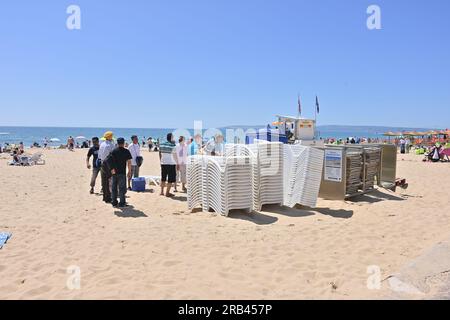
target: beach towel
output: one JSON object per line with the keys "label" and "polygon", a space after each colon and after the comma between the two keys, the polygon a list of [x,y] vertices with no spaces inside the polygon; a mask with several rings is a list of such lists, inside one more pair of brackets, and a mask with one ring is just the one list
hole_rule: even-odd
{"label": "beach towel", "polygon": [[2,248],[5,243],[6,245],[6,243],[11,237],[12,236],[11,233],[1,232],[0,235],[0,249]]}

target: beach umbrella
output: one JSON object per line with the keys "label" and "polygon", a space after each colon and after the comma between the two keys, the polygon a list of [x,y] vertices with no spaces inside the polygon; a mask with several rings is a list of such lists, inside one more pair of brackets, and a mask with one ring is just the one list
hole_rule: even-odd
{"label": "beach umbrella", "polygon": [[383,133],[383,136],[385,136],[389,137],[389,143],[391,138],[391,137],[395,136],[394,133],[389,131],[390,132],[387,132]]}
{"label": "beach umbrella", "polygon": [[439,135],[439,132],[434,130],[429,130],[431,131],[426,132],[426,135]]}
{"label": "beach umbrella", "polygon": [[79,140],[86,140],[86,137],[82,136],[78,136],[74,139]]}
{"label": "beach umbrella", "polygon": [[53,142],[60,142],[60,139],[56,138],[52,138],[48,141]]}
{"label": "beach umbrella", "polygon": [[403,132],[403,135],[406,136],[414,136],[417,134],[415,132],[411,131],[406,131],[408,132]]}

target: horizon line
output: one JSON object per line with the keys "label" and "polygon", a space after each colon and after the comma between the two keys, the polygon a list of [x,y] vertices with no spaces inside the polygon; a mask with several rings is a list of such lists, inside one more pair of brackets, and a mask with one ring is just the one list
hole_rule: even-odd
{"label": "horizon line", "polygon": [[[70,128],[99,129],[144,129],[178,129],[180,128],[168,127],[137,127],[103,126],[56,126],[34,125],[0,125],[0,127],[7,128]],[[424,129],[435,129],[440,130],[445,128],[430,127],[426,126],[409,126],[401,125],[397,126],[393,125],[373,125],[363,124],[359,125],[335,124],[324,124],[320,125],[317,125],[316,128],[328,126],[345,127],[361,127],[384,128],[401,128]],[[205,127],[201,129],[219,128],[244,127],[266,127],[267,125],[242,125],[232,125],[213,127]],[[185,128],[187,127],[181,129],[186,129],[190,130],[195,128]]]}

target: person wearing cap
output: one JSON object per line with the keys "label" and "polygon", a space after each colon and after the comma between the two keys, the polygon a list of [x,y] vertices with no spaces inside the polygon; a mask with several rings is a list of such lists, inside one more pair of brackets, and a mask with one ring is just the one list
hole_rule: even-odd
{"label": "person wearing cap", "polygon": [[131,190],[131,178],[135,178],[139,177],[139,164],[137,160],[142,160],[138,138],[135,134],[131,137],[132,143],[128,146],[128,150],[130,151],[132,157],[131,162],[131,175],[128,179],[128,189]]}
{"label": "person wearing cap", "polygon": [[[126,202],[125,197],[127,190],[126,186],[127,184],[127,167],[128,169],[128,179],[131,179],[132,173],[132,156],[129,150],[125,148],[125,138],[118,138],[117,141],[118,146],[111,152],[111,156],[112,160],[111,162],[112,166],[111,172],[112,176],[112,204],[115,208],[117,206],[122,207],[127,206]],[[117,198],[118,196],[121,202],[117,202]]]}
{"label": "person wearing cap", "polygon": [[106,166],[101,165],[107,158],[113,150],[114,150],[115,146],[113,142],[113,132],[109,131],[103,135],[104,141],[100,145],[98,156],[99,163],[101,166],[101,178],[103,194],[103,201],[107,203],[111,203],[111,195],[110,184],[111,172],[109,172]]}

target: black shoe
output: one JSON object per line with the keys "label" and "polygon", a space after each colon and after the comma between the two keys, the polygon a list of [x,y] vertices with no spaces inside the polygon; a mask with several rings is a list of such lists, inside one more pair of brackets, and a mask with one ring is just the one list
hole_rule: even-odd
{"label": "black shoe", "polygon": [[132,191],[132,187],[128,187],[128,190],[131,191]]}
{"label": "black shoe", "polygon": [[112,203],[113,208],[114,207],[118,207],[119,205],[117,201],[113,202]]}
{"label": "black shoe", "polygon": [[111,203],[112,201],[112,199],[104,199],[103,201],[106,203]]}
{"label": "black shoe", "polygon": [[94,194],[94,188],[91,188],[90,190],[90,194]]}

